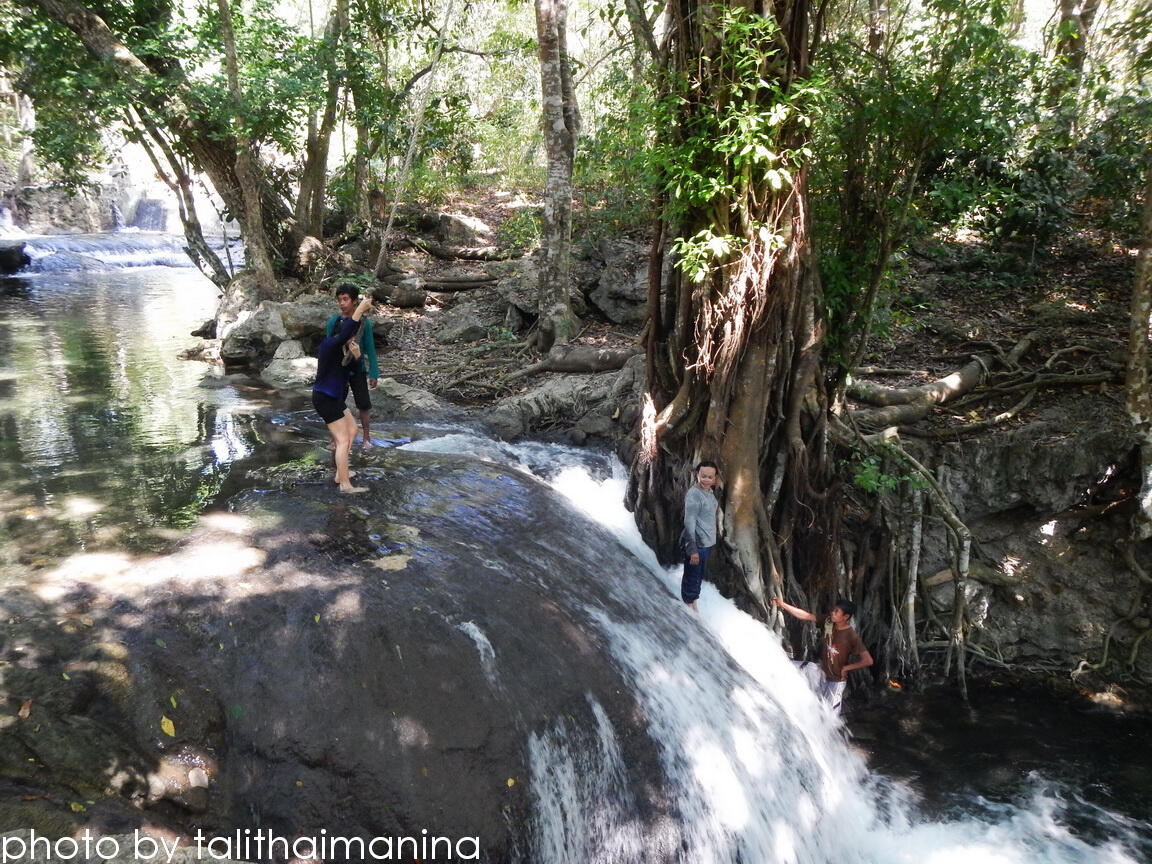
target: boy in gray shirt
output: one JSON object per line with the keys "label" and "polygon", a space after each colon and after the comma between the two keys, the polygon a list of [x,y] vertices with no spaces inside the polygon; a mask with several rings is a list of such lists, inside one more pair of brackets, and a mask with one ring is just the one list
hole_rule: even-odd
{"label": "boy in gray shirt", "polygon": [[695,471],[695,482],[685,495],[684,528],[681,537],[681,545],[684,556],[684,564],[681,591],[683,601],[697,611],[696,601],[700,594],[702,581],[706,573],[708,559],[711,549],[716,544],[718,503],[712,491],[717,479],[718,467],[713,461],[701,461]]}

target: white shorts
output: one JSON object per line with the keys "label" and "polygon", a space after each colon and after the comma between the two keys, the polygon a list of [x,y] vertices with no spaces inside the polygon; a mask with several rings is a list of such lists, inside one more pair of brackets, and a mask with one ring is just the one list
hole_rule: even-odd
{"label": "white shorts", "polygon": [[792,661],[814,693],[826,702],[834,714],[838,716],[841,712],[843,696],[846,686],[846,682],[835,682],[827,680],[819,663],[808,661]]}

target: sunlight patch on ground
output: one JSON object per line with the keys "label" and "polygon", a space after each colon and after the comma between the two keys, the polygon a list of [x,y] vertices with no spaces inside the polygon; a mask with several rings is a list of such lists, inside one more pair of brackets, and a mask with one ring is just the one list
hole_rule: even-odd
{"label": "sunlight patch on ground", "polygon": [[87,496],[75,495],[63,499],[62,508],[65,515],[71,518],[83,518],[100,512],[105,508],[102,504]]}

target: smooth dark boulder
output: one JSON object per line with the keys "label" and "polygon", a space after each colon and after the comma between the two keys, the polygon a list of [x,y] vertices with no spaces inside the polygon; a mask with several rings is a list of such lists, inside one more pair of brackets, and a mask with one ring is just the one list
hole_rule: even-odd
{"label": "smooth dark boulder", "polygon": [[13,274],[24,268],[30,263],[30,259],[25,250],[25,244],[21,241],[8,241],[0,240],[0,274],[9,275]]}
{"label": "smooth dark boulder", "polygon": [[[195,811],[202,822],[213,827],[262,825],[286,833],[308,829],[358,836],[419,834],[420,828],[451,837],[477,836],[488,860],[508,860],[513,847],[529,843],[535,794],[529,744],[567,717],[573,746],[588,745],[600,711],[611,721],[635,778],[639,811],[653,816],[670,805],[641,779],[657,774],[656,753],[631,686],[604,654],[585,602],[616,618],[635,615],[592,574],[589,543],[571,530],[572,515],[535,479],[474,459],[389,451],[376,468],[360,469],[372,492],[352,500],[334,492],[327,467],[286,466],[266,473],[263,490],[242,494],[230,514],[214,518],[176,554],[151,561],[95,563],[95,570],[59,572],[61,599],[51,612],[29,597],[17,611],[25,635],[11,660],[29,660],[8,682],[33,703],[39,730],[20,723],[0,730],[8,778],[30,786],[45,776],[21,757],[34,743],[51,756],[55,783],[81,783],[95,795],[111,753],[124,771],[121,787],[107,792],[150,808],[153,819]],[[568,559],[588,578],[558,578],[556,563]],[[209,791],[190,796],[200,766],[211,779]],[[49,613],[71,622],[64,633],[54,633]]]}

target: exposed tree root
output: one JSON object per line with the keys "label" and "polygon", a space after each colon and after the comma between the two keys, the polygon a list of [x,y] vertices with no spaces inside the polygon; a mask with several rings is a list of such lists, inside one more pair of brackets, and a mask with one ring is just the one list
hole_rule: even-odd
{"label": "exposed tree root", "polygon": [[[954,653],[958,655],[956,666],[957,679],[962,695],[967,698],[965,663],[963,659],[966,644],[967,622],[966,618],[967,602],[965,591],[969,576],[972,535],[958,514],[937,478],[902,446],[897,429],[891,427],[876,435],[864,436],[844,423],[834,422],[831,431],[834,441],[851,449],[893,459],[909,470],[915,484],[927,493],[948,532],[949,544],[953,558],[952,568],[955,588],[952,620],[946,628],[949,648],[945,657],[945,675],[949,674]],[[915,584],[907,587],[903,596],[904,603],[908,603],[908,593],[916,589]],[[910,643],[915,641],[914,628],[903,636]],[[910,575],[918,580],[918,557],[915,570],[910,566]],[[900,616],[894,616],[893,627],[902,627]],[[907,621],[908,611],[905,607],[903,618]],[[911,648],[907,663],[912,664]],[[881,491],[882,507],[884,497]]]}
{"label": "exposed tree root", "polygon": [[1014,418],[1029,405],[1036,395],[1036,389],[1031,389],[1023,399],[1011,408],[994,416],[983,420],[939,430],[918,430],[913,427],[902,429],[903,433],[917,437],[930,438],[946,438],[990,428],[1008,421]]}
{"label": "exposed tree root", "polygon": [[[968,643],[963,645],[963,651],[982,661],[1003,669],[1011,669],[1015,667],[998,657],[993,656],[976,645]],[[940,640],[919,643],[918,648],[925,651],[936,650],[944,650],[950,653],[955,646],[951,640]]]}

